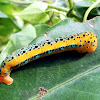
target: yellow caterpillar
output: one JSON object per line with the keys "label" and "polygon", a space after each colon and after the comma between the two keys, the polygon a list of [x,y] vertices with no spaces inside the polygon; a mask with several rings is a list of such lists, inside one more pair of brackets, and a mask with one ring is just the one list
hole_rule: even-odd
{"label": "yellow caterpillar", "polygon": [[10,85],[13,81],[13,80],[10,76],[10,71],[11,73],[12,69],[17,68],[26,64],[31,61],[35,60],[41,57],[47,56],[53,54],[65,51],[68,51],[75,50],[81,53],[89,52],[93,52],[96,49],[97,45],[97,36],[91,32],[82,32],[84,33],[79,33],[74,35],[66,36],[62,38],[63,37],[56,38],[52,40],[47,40],[43,42],[29,45],[29,46],[19,49],[15,51],[11,54],[6,57],[2,62],[0,66],[0,82],[6,83],[6,84]]}

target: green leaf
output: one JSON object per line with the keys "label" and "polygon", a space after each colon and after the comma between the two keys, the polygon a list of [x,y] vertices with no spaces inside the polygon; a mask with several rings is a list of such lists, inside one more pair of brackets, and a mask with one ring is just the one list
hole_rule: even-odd
{"label": "green leaf", "polygon": [[[38,89],[39,87],[43,87],[48,90],[47,94],[45,94],[42,100],[99,100],[100,96],[100,83],[99,79],[100,75],[100,30],[99,26],[100,24],[100,17],[97,17],[92,20],[81,23],[75,22],[71,19],[66,19],[61,21],[48,29],[47,33],[49,33],[43,38],[46,39],[48,38],[51,39],[58,37],[77,33],[86,31],[90,31],[97,35],[98,41],[98,45],[96,51],[95,51],[91,53],[82,54],[74,51],[66,52],[61,53],[42,58],[41,58],[26,65],[21,67],[20,69],[17,69],[11,73],[11,77],[14,78],[14,82],[9,87],[5,84],[0,84],[0,99],[3,100],[29,100],[27,99],[33,100],[37,100]],[[10,51],[12,49],[10,48],[15,48],[20,39],[11,47],[7,49]],[[41,42],[40,38],[37,37],[38,42]],[[19,44],[19,45],[24,43],[26,41],[24,40],[25,41]],[[26,36],[28,40],[30,38]],[[29,33],[30,32],[26,33],[29,34]],[[14,43],[13,40],[12,43]]]}
{"label": "green leaf", "polygon": [[7,3],[9,1],[7,0],[0,0],[0,3]]}
{"label": "green leaf", "polygon": [[13,16],[10,14],[14,13],[14,5],[6,2],[4,3],[0,3],[0,11],[1,11],[6,14],[10,16]]}
{"label": "green leaf", "polygon": [[[83,17],[86,11],[94,2],[88,1],[81,1],[79,2],[74,5],[74,9],[80,18],[83,19]],[[90,19],[98,15],[100,15],[100,8],[99,10],[100,5],[100,4],[96,6],[90,13],[88,17],[88,19]]]}
{"label": "green leaf", "polygon": [[7,43],[9,39],[9,35],[12,33],[20,30],[20,27],[11,19],[4,13],[0,11],[0,52],[2,48],[2,46],[3,46]]}
{"label": "green leaf", "polygon": [[2,52],[0,56],[0,63],[7,55],[8,54],[9,54],[16,50],[17,49],[18,49],[22,47],[27,46],[27,44],[29,44],[32,40],[36,38],[36,31],[34,27],[30,24],[29,25],[25,27],[22,31],[15,34],[12,34],[10,38],[10,40],[3,51]]}
{"label": "green leaf", "polygon": [[44,35],[44,34],[47,30],[49,27],[48,25],[42,24],[38,24],[33,27],[35,27],[37,36],[39,36]]}
{"label": "green leaf", "polygon": [[61,20],[61,18],[55,17],[52,18],[52,23],[55,24]]}
{"label": "green leaf", "polygon": [[57,0],[55,4],[57,5],[55,6],[66,7],[66,5],[65,0]]}
{"label": "green leaf", "polygon": [[16,14],[13,15],[18,15],[19,16],[23,19],[27,20],[31,22],[38,23],[43,23],[49,20],[49,16],[50,15],[46,14],[45,10],[47,9],[48,5],[46,3],[40,2],[36,2],[32,4],[26,8],[22,11]]}
{"label": "green leaf", "polygon": [[[17,25],[14,21],[9,18],[0,18],[0,32],[1,34],[0,35],[4,35],[2,36],[8,35],[15,31],[20,30],[20,27],[18,26]],[[14,29],[15,29],[15,30],[14,31]]]}
{"label": "green leaf", "polygon": [[44,35],[47,35],[45,34],[47,30],[47,29],[50,27],[44,24],[39,24],[34,26],[36,30],[36,33],[38,38],[36,38],[29,43],[30,44],[37,43],[38,40],[42,40],[40,41],[44,40]]}
{"label": "green leaf", "polygon": [[15,31],[20,30],[20,27],[11,19],[4,13],[0,11],[0,32],[1,34],[0,35],[5,36],[11,34],[11,32],[13,32],[15,28]]}

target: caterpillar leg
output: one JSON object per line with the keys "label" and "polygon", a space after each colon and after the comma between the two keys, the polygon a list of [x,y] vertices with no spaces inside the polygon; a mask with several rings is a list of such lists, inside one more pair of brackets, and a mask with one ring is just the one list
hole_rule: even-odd
{"label": "caterpillar leg", "polygon": [[0,83],[4,83],[8,85],[12,84],[13,80],[9,75],[5,76],[0,76]]}

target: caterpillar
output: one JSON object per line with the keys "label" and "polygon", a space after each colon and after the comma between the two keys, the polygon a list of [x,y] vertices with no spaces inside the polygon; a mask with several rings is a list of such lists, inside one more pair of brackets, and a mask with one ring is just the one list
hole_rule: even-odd
{"label": "caterpillar", "polygon": [[2,62],[0,66],[0,82],[3,83],[7,83],[5,84],[10,85],[13,81],[13,80],[10,76],[11,71],[16,68],[20,68],[19,67],[24,65],[31,61],[35,60],[39,58],[53,54],[58,53],[65,51],[68,51],[75,50],[81,53],[90,52],[94,52],[97,47],[97,36],[91,32],[81,32],[83,33],[79,33],[72,35],[63,37],[55,38],[51,40],[46,40],[39,43],[35,43],[23,48],[17,50],[7,56]]}

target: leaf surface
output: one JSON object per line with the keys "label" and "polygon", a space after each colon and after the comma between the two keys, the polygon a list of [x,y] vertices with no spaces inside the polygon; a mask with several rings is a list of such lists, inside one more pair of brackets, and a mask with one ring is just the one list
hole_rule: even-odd
{"label": "leaf surface", "polygon": [[[94,2],[90,1],[81,1],[79,2],[74,5],[74,9],[79,17],[82,18],[83,18],[84,15],[86,11]],[[92,8],[92,10],[89,14],[88,19],[90,19],[96,16],[100,15],[100,8],[99,10],[100,4],[98,4],[97,6],[96,4],[96,8],[95,6],[93,10]]]}
{"label": "leaf surface", "polygon": [[[81,23],[75,22],[71,19],[67,19],[63,20],[51,27],[47,30],[47,36],[41,36],[42,39],[40,41],[40,37],[34,38],[39,42],[43,39],[47,39],[47,38],[51,39],[62,36],[78,33],[86,31],[90,31],[97,35],[98,41],[98,46],[95,52],[83,54],[81,54],[75,51],[65,52],[53,55],[47,57],[41,58],[26,65],[18,69],[14,70],[11,74],[11,76],[14,80],[13,85],[12,83],[9,87],[5,84],[0,83],[0,99],[3,100],[29,100],[27,99],[34,100],[39,99],[38,97],[37,99],[38,89],[39,87],[43,87],[48,90],[47,94],[44,95],[43,100],[68,100],[66,99],[73,100],[99,100],[100,96],[100,83],[99,79],[100,75],[100,30],[99,26],[100,24],[100,17],[96,17],[95,19]],[[16,45],[19,40],[11,47],[15,49]]]}
{"label": "leaf surface", "polygon": [[48,5],[45,3],[40,2],[36,2],[32,4],[23,10],[19,13],[13,15],[15,15],[20,16],[22,19],[27,20],[31,22],[31,21],[35,23],[43,23],[49,20],[49,16],[50,15],[46,14],[45,10],[47,9]]}

